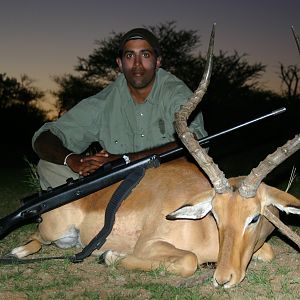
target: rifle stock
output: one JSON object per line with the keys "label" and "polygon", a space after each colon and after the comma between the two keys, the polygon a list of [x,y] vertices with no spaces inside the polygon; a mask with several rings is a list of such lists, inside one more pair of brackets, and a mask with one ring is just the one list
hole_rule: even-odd
{"label": "rifle stock", "polygon": [[[25,198],[21,199],[22,206],[12,213],[0,219],[0,239],[4,237],[10,232],[16,228],[28,223],[41,222],[41,215],[51,210],[81,198],[122,180],[136,168],[139,167],[146,168],[157,167],[162,163],[172,160],[184,155],[185,150],[182,146],[158,155],[152,155],[130,163],[126,165],[123,159],[112,162],[105,165],[95,172],[88,176],[74,180],[70,178],[65,184],[49,190],[45,192],[37,193]],[[265,115],[204,138],[199,140],[200,145],[204,145],[220,136],[257,122],[282,113],[287,109],[283,107]]]}

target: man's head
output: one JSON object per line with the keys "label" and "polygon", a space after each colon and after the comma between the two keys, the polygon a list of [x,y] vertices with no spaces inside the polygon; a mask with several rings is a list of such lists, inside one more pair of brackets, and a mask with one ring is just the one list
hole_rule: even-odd
{"label": "man's head", "polygon": [[161,50],[159,42],[155,35],[150,31],[144,28],[134,28],[123,35],[120,42],[119,49],[119,57],[122,57],[125,44],[130,40],[141,39],[146,40],[152,48],[157,57],[161,56]]}
{"label": "man's head", "polygon": [[120,69],[124,74],[128,84],[129,88],[136,89],[148,89],[150,90],[154,82],[156,70],[160,67],[161,59],[161,52],[158,40],[151,32],[143,28],[136,28],[126,33],[121,39],[119,50],[119,56],[117,59],[117,63]]}

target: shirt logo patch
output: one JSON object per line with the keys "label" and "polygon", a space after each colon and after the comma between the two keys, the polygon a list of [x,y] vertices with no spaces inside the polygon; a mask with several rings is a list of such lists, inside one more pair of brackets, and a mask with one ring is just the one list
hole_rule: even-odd
{"label": "shirt logo patch", "polygon": [[158,123],[159,125],[159,127],[161,134],[165,134],[166,130],[165,127],[165,123],[163,119],[159,119]]}

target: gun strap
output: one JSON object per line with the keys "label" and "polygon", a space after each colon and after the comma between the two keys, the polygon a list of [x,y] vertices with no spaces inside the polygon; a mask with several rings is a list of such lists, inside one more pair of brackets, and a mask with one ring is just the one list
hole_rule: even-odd
{"label": "gun strap", "polygon": [[122,182],[116,190],[113,195],[106,208],[105,213],[105,219],[103,228],[99,232],[84,249],[80,252],[72,256],[61,256],[43,257],[28,259],[21,259],[14,257],[10,255],[0,258],[0,264],[23,264],[42,261],[46,260],[57,259],[67,259],[74,263],[82,262],[85,258],[91,255],[94,250],[99,249],[105,242],[113,227],[115,219],[115,215],[123,200],[125,200],[141,180],[144,176],[145,172],[145,168],[139,167],[133,170]]}
{"label": "gun strap", "polygon": [[32,263],[44,261],[48,260],[63,259],[69,259],[69,257],[67,256],[52,256],[46,257],[28,258],[23,258],[25,259],[15,257],[15,256],[9,254],[0,258],[0,264],[3,265],[15,265]]}
{"label": "gun strap", "polygon": [[120,185],[114,193],[106,208],[104,226],[100,231],[91,241],[81,252],[74,255],[70,260],[75,263],[83,261],[83,259],[91,255],[92,252],[97,249],[100,249],[105,242],[107,237],[110,233],[113,227],[115,219],[115,215],[123,200],[127,198],[131,192],[133,188],[137,185],[144,176],[145,172],[144,168],[140,167],[135,169],[132,173],[130,173]]}

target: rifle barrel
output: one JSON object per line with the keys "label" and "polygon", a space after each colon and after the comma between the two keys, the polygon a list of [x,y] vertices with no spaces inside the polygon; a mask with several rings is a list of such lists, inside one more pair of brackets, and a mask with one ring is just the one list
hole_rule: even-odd
{"label": "rifle barrel", "polygon": [[[271,112],[246,122],[240,124],[212,135],[199,139],[198,141],[200,145],[204,145],[208,143],[212,140],[223,135],[249,125],[268,118],[271,117],[275,116],[282,113],[286,111],[286,107],[282,107]],[[184,153],[184,147],[180,147],[173,149],[163,153],[159,155],[161,163],[168,161],[169,161],[178,157]]]}

